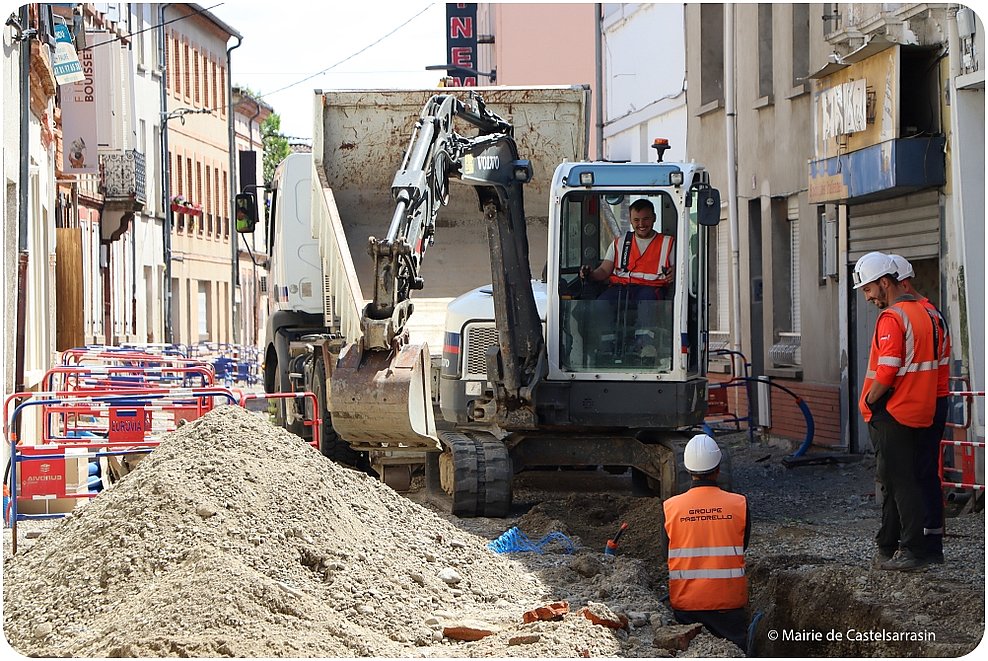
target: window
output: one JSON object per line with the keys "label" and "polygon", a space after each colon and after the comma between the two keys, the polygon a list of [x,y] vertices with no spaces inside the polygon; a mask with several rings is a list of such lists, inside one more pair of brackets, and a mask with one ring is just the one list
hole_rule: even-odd
{"label": "window", "polygon": [[218,105],[217,82],[218,75],[217,70],[217,65],[215,61],[210,63],[211,73],[210,80],[212,91],[212,101],[211,108],[216,109]]}
{"label": "window", "polygon": [[180,59],[181,49],[181,45],[178,37],[176,36],[172,39],[173,49],[173,57],[171,81],[171,89],[174,96],[180,96],[182,87],[181,81],[182,79],[181,57]]}
{"label": "window", "polygon": [[773,87],[773,42],[772,38],[773,22],[773,5],[768,3],[758,3],[757,8],[758,36],[758,98],[765,99],[771,102]]}
{"label": "window", "polygon": [[200,70],[201,53],[195,48],[193,52],[194,74],[193,97],[195,104],[200,104],[201,99],[200,92],[202,85]]}
{"label": "window", "polygon": [[229,208],[227,192],[229,190],[228,185],[228,174],[225,170],[222,177],[223,185],[221,190],[223,195],[223,237],[228,239],[230,230],[229,217]]}
{"label": "window", "polygon": [[[185,189],[186,193],[186,199],[190,201],[189,199],[194,190],[193,185],[193,162],[191,157],[186,157],[186,180],[187,180]],[[188,230],[191,234],[193,230],[195,222],[194,218],[190,217],[188,220]]]}
{"label": "window", "polygon": [[148,25],[147,16],[149,11],[147,4],[131,4],[130,9],[132,24],[136,26],[134,50],[136,51],[136,63],[139,68],[146,68],[146,36],[150,33],[144,32],[144,28]]}
{"label": "window", "polygon": [[791,330],[796,333],[801,332],[800,279],[800,262],[799,258],[800,248],[800,238],[798,208],[798,198],[794,197],[790,199],[796,202],[795,209],[790,204],[790,213],[788,219],[790,244],[789,265],[791,300],[790,312]]}
{"label": "window", "polygon": [[796,88],[803,84],[809,73],[809,4],[792,4],[792,84]]}
{"label": "window", "polygon": [[210,340],[210,333],[211,323],[210,312],[212,307],[210,282],[198,281],[197,301],[198,313],[198,321],[197,328],[198,340],[201,342]]}
{"label": "window", "polygon": [[[153,169],[151,186],[151,190],[156,191],[162,190],[161,186],[163,181],[163,167],[160,147],[161,143],[160,126],[156,124],[153,128],[154,149],[152,150],[153,154]],[[158,209],[157,204],[160,202],[149,200],[149,208],[153,210]]]}
{"label": "window", "polygon": [[799,210],[799,197],[794,195],[788,198],[773,198],[772,203],[772,217],[777,229],[773,233],[773,261],[778,267],[772,281],[773,288],[774,328],[776,332],[775,342],[770,350],[771,361],[775,367],[795,367],[801,364],[800,346],[801,342],[800,253]]}
{"label": "window", "polygon": [[[183,195],[183,184],[184,182],[182,174],[183,168],[183,161],[181,156],[176,156],[174,172],[175,180],[172,187],[173,195]],[[181,213],[172,214],[175,219],[175,228],[179,231],[184,231],[185,221],[185,215]],[[170,200],[166,203],[170,203]]]}
{"label": "window", "polygon": [[190,97],[191,95],[190,55],[190,48],[187,43],[183,45],[183,70],[184,92],[184,97]]}
{"label": "window", "polygon": [[205,199],[203,200],[204,216],[204,222],[207,235],[212,236],[213,230],[213,219],[214,203],[212,197],[212,169],[208,164],[205,168]]}
{"label": "window", "polygon": [[719,3],[705,3],[700,6],[701,37],[700,41],[701,69],[701,102],[702,106],[722,101],[724,95],[723,86],[723,72],[724,59],[723,34],[724,30],[723,13],[723,5]]}
{"label": "window", "polygon": [[220,170],[217,168],[214,169],[214,200],[215,234],[218,237],[220,233],[220,211],[219,196],[221,195],[220,182]]}
{"label": "window", "polygon": [[[196,195],[195,202],[203,206],[202,168],[202,164],[200,162],[196,162],[195,166],[196,170]],[[204,216],[198,219],[197,224],[198,234],[202,235],[204,231]]]}
{"label": "window", "polygon": [[224,68],[220,67],[219,69],[220,77],[219,83],[220,97],[220,101],[218,109],[221,115],[226,115],[226,72]]}

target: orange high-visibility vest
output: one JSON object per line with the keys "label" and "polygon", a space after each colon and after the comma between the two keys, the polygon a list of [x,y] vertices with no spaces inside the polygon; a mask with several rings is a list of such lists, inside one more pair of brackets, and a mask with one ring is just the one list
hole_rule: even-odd
{"label": "orange high-visibility vest", "polygon": [[885,308],[879,316],[879,323],[884,318],[893,320],[892,328],[897,330],[897,335],[883,341],[891,343],[892,351],[881,354],[879,348],[878,323],[870,352],[868,369],[866,373],[858,406],[865,420],[871,421],[871,410],[865,400],[880,366],[896,368],[896,375],[891,386],[894,390],[888,400],[885,408],[899,424],[913,428],[925,428],[932,424],[935,411],[939,364],[934,329],[935,321],[930,317],[922,303],[917,300],[905,300]]}
{"label": "orange high-visibility vest", "polygon": [[670,605],[676,610],[724,610],[744,607],[748,602],[747,580],[745,575],[744,544],[746,521],[746,500],[744,496],[724,491],[716,486],[694,486],[686,492],[664,501],[665,525],[669,540],[668,560]]}
{"label": "orange high-visibility vest", "polygon": [[625,259],[623,245],[634,232],[630,232],[624,237],[617,237],[614,242],[614,268],[609,279],[609,283],[626,285],[633,284],[658,287],[668,285],[673,281],[674,237],[658,233],[649,244],[643,254],[639,252],[638,243],[632,236],[630,243],[630,249]]}

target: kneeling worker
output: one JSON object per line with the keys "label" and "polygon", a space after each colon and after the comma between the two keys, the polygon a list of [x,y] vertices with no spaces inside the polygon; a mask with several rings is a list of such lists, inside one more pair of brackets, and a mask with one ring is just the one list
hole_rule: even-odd
{"label": "kneeling worker", "polygon": [[747,652],[748,594],[744,557],[750,535],[750,520],[746,497],[722,490],[717,484],[722,453],[713,438],[705,434],[698,434],[691,439],[685,449],[684,462],[694,481],[688,492],[666,499],[663,504],[668,543],[669,596],[675,619],[682,624],[701,623],[715,636],[728,639]]}

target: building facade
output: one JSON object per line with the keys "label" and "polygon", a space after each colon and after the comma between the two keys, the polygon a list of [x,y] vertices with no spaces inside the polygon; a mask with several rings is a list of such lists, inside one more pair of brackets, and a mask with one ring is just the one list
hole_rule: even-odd
{"label": "building facade", "polygon": [[196,5],[161,4],[159,23],[163,25],[164,59],[162,78],[167,155],[165,164],[168,180],[171,240],[166,252],[170,304],[171,340],[180,344],[195,344],[201,341],[228,343],[234,340],[234,287],[236,234],[231,225],[235,170],[231,156],[229,54],[228,41],[241,35]]}
{"label": "building facade", "polygon": [[[969,338],[984,336],[983,260],[971,265],[968,244],[983,246],[983,185],[984,154],[983,73],[978,77],[977,17],[943,5],[808,4],[686,5],[690,156],[707,164],[727,196],[713,258],[712,339],[737,347],[749,358],[753,375],[765,375],[808,402],[816,425],[815,442],[855,452],[872,449],[856,405],[877,311],[852,288],[849,276],[858,257],[871,250],[898,252],[914,263],[917,287],[945,311],[955,340],[952,370],[959,383],[983,384],[983,346]],[[783,436],[799,438],[805,426],[791,396],[765,385],[752,394],[758,423]],[[970,46],[965,57],[959,34],[967,34]],[[984,437],[982,420],[968,434]]]}
{"label": "building facade", "polygon": [[637,4],[604,4],[601,24],[603,81],[603,157],[608,160],[640,162],[655,161],[656,154],[651,147],[655,138],[667,138],[670,144],[664,160],[683,161],[687,152],[686,55],[684,9],[682,4],[641,3]]}

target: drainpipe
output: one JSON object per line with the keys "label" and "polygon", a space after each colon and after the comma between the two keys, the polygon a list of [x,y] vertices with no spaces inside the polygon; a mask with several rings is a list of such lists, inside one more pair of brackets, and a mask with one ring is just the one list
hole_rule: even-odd
{"label": "drainpipe", "polygon": [[[235,128],[232,93],[232,51],[242,45],[242,38],[237,36],[237,44],[227,49],[227,60],[226,95],[228,107],[228,136],[229,146],[230,188],[227,192],[231,214],[235,218],[235,203],[234,196],[239,187],[236,164]],[[235,221],[231,217],[228,221],[230,228],[231,258],[232,264],[230,295],[232,336],[233,344],[239,344],[239,316],[237,312],[236,298],[239,285],[239,256],[238,251],[239,235],[236,231]]]}
{"label": "drainpipe", "polygon": [[161,74],[160,83],[160,110],[159,119],[160,123],[162,195],[163,225],[162,230],[163,259],[164,263],[162,289],[163,310],[162,314],[164,342],[170,344],[174,342],[174,336],[172,320],[172,246],[171,242],[172,224],[172,213],[170,207],[171,190],[170,185],[171,166],[169,156],[167,107],[167,86],[168,76],[165,23],[165,12],[171,3],[164,3],[159,8],[159,66]]}
{"label": "drainpipe", "polygon": [[595,81],[596,97],[595,101],[596,111],[595,133],[596,143],[596,160],[603,160],[603,80],[602,41],[603,19],[603,5],[598,2],[595,6],[596,19],[595,42]]}
{"label": "drainpipe", "polygon": [[[14,371],[15,385],[15,392],[25,392],[24,372],[25,368],[26,318],[29,252],[28,239],[29,171],[30,155],[30,81],[31,39],[24,33],[20,42],[20,112],[21,118],[19,136],[20,159],[18,197],[18,248],[15,359]],[[20,14],[20,23],[25,32],[29,29],[29,5],[23,5]],[[18,439],[22,416],[18,416],[16,433]]]}
{"label": "drainpipe", "polygon": [[737,200],[736,110],[735,97],[735,7],[733,3],[724,3],[725,18],[724,35],[725,57],[724,67],[725,73],[725,99],[728,205],[733,283],[732,291],[733,341],[733,351],[742,352],[741,337],[740,261],[739,252],[739,226]]}

